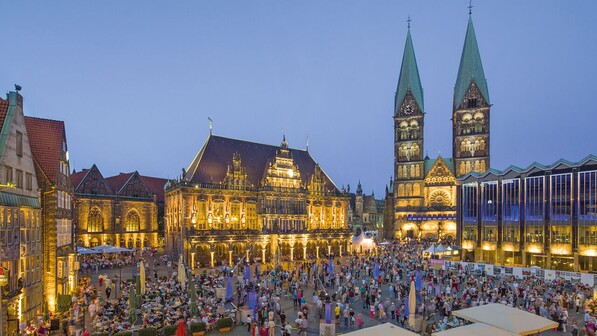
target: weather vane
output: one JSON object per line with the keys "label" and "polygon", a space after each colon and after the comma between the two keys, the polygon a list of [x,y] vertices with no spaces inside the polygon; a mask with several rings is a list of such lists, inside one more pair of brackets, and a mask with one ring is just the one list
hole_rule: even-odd
{"label": "weather vane", "polygon": [[472,13],[473,4],[472,6],[472,0],[469,0],[469,5],[468,7],[469,11],[469,15],[473,14]]}
{"label": "weather vane", "polygon": [[410,24],[412,20],[411,19],[410,14],[407,19],[408,29],[410,29]]}

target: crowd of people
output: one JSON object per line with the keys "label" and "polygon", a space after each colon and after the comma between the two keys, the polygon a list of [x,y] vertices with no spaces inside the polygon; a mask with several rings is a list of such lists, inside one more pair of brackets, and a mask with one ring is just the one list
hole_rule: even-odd
{"label": "crowd of people", "polygon": [[[408,299],[411,281],[417,282],[417,329],[426,334],[461,326],[468,323],[455,317],[452,312],[459,309],[491,303],[499,303],[534,313],[557,322],[559,332],[575,335],[595,335],[597,303],[592,300],[592,289],[582,284],[559,279],[551,280],[530,276],[521,279],[510,275],[490,276],[459,265],[446,269],[433,267],[423,255],[426,244],[418,242],[392,242],[366,254],[307,261],[282,262],[267,265],[243,263],[192,272],[186,269],[187,279],[183,282],[179,281],[176,264],[169,268],[166,274],[158,274],[156,265],[167,260],[147,262],[145,293],[138,296],[135,309],[131,309],[130,293],[138,293],[139,281],[125,281],[118,285],[108,277],[102,277],[98,288],[84,283],[79,294],[73,297],[72,314],[75,319],[81,315],[81,307],[85,307],[92,318],[92,332],[113,332],[151,326],[158,328],[185,320],[187,328],[193,322],[205,322],[208,330],[214,329],[219,318],[232,317],[235,324],[245,323],[248,332],[253,336],[272,336],[278,330],[284,336],[294,334],[306,336],[309,326],[318,325],[320,320],[335,324],[338,329],[346,331],[381,322],[391,322],[409,329],[409,311]],[[133,263],[143,260],[120,255],[119,259],[104,255],[102,261]],[[226,290],[231,282],[233,289]]]}

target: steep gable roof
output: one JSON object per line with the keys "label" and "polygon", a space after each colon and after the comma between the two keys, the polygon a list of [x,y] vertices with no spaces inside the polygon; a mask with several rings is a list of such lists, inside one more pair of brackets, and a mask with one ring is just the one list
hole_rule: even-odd
{"label": "steep gable roof", "polygon": [[2,99],[0,96],[0,129],[4,123],[5,118],[8,112],[9,103],[8,100]]}
{"label": "steep gable roof", "polygon": [[166,179],[154,177],[145,176],[141,175],[142,180],[143,180],[146,187],[149,191],[151,193],[155,195],[158,202],[163,202],[164,200],[164,187],[168,180]]}
{"label": "steep gable roof", "polygon": [[[185,180],[197,183],[213,183],[215,184],[223,182],[226,176],[228,166],[232,164],[233,154],[238,153],[242,161],[242,165],[246,168],[248,181],[255,187],[259,186],[265,170],[267,170],[268,162],[275,158],[276,154],[280,147],[218,136],[210,135],[206,142],[190,165],[184,177]],[[315,170],[316,163],[308,151],[288,148],[295,165],[297,165],[300,172],[301,182],[306,185],[309,181]],[[333,182],[322,169],[325,186],[327,190],[339,191]]]}
{"label": "steep gable roof", "polygon": [[442,161],[454,175],[455,170],[454,165],[454,160],[451,158],[444,158],[440,155],[439,157],[435,159],[431,159],[428,157],[425,158],[424,163],[424,176],[428,176],[427,175],[433,168],[436,164],[438,159]]}
{"label": "steep gable roof", "polygon": [[73,179],[71,174],[71,184],[72,184],[76,194],[101,195],[114,195],[114,193],[108,184],[95,164],[88,170],[83,170],[84,174],[83,178],[79,180],[77,176]]}
{"label": "steep gable roof", "polygon": [[488,88],[482,64],[479,50],[472,20],[472,16],[469,15],[469,18],[466,35],[461,57],[460,64],[454,91],[454,107],[457,108],[461,103],[466,93],[473,82],[477,85],[487,104],[490,103]]}
{"label": "steep gable roof", "polygon": [[48,178],[52,183],[56,183],[57,176],[60,169],[60,161],[62,150],[62,144],[65,137],[65,129],[63,121],[52,120],[32,117],[25,117],[25,122],[32,152],[35,160]]}
{"label": "steep gable roof", "polygon": [[424,111],[424,100],[423,91],[420,79],[416,58],[409,28],[407,33],[407,37],[405,45],[399,79],[395,97],[395,113],[399,109],[406,95],[409,90],[422,111]]}

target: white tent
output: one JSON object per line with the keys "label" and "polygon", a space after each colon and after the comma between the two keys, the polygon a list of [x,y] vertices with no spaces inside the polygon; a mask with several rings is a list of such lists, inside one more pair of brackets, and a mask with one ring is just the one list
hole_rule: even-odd
{"label": "white tent", "polygon": [[80,246],[78,246],[77,249],[77,254],[82,255],[93,254],[95,254],[102,253],[92,248],[88,248]]}
{"label": "white tent", "polygon": [[376,248],[376,245],[373,239],[366,236],[364,232],[362,232],[361,235],[357,236],[353,236],[352,241],[352,247],[353,251],[362,252],[360,251],[368,250],[372,250]]}
{"label": "white tent", "polygon": [[425,253],[434,254],[436,251],[436,247],[433,243],[429,248],[423,251],[423,253]]}
{"label": "white tent", "polygon": [[441,243],[436,247],[435,252],[436,253],[443,253],[448,251],[450,250],[446,249]]}
{"label": "white tent", "polygon": [[529,335],[539,333],[546,330],[552,329],[557,327],[558,323],[534,314],[515,308],[500,304],[488,304],[480,306],[465,309],[456,311],[453,311],[453,315],[469,321],[487,324],[504,330],[512,332],[518,335]]}
{"label": "white tent", "polygon": [[514,333],[492,326],[482,323],[474,323],[469,325],[458,327],[451,329],[434,333],[431,334],[434,336],[476,336],[481,335],[504,336],[515,336],[519,334]]}
{"label": "white tent", "polygon": [[344,336],[369,336],[373,335],[378,336],[419,336],[419,334],[410,331],[399,327],[393,324],[389,323],[386,323],[378,325],[361,329],[351,332],[344,334]]}

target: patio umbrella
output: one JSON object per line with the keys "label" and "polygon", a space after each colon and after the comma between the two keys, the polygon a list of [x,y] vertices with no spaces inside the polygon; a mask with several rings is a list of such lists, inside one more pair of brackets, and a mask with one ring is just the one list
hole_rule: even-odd
{"label": "patio umbrella", "polygon": [[142,262],[141,260],[139,270],[140,288],[140,293],[144,295],[146,291],[145,280],[146,282],[145,275],[145,268],[143,260]]}
{"label": "patio umbrella", "polygon": [[176,332],[176,336],[186,336],[186,331],[184,322],[181,318],[181,320],[179,320],[178,325]]}
{"label": "patio umbrella", "polygon": [[414,329],[415,323],[415,317],[417,301],[416,298],[416,291],[414,281],[411,281],[409,294],[408,298],[409,314],[409,326]]}
{"label": "patio umbrella", "polygon": [[183,257],[181,254],[180,257],[178,267],[178,273],[177,278],[178,276],[178,280],[181,284],[183,288],[186,282],[186,277],[185,270],[183,262]]}
{"label": "patio umbrella", "polygon": [[129,321],[131,325],[134,325],[136,321],[136,307],[135,309],[136,304],[135,302],[136,300],[134,291],[130,291],[129,296]]}
{"label": "patio umbrella", "polygon": [[189,309],[191,314],[191,316],[198,316],[199,314],[199,310],[197,304],[197,296],[195,284],[193,280],[189,279],[188,283],[187,292],[187,297],[188,295],[190,301],[190,305]]}

